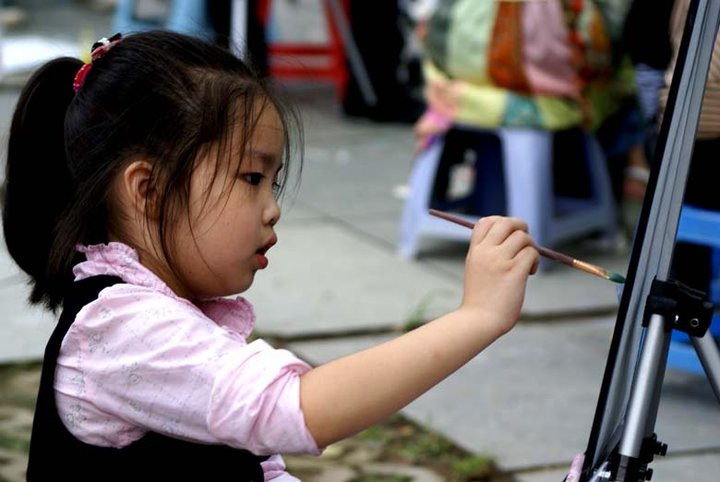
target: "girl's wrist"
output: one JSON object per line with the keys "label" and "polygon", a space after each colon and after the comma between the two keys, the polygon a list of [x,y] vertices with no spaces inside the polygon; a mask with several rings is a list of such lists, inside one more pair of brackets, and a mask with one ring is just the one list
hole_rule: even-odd
{"label": "girl's wrist", "polygon": [[457,317],[462,320],[466,327],[468,335],[476,339],[481,340],[482,345],[488,345],[498,339],[509,331],[512,325],[503,320],[495,313],[483,308],[473,308],[465,306],[461,306],[455,312]]}

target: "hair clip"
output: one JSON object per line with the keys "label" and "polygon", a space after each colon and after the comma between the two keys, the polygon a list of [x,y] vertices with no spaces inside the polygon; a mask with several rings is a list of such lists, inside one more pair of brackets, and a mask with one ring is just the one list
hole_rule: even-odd
{"label": "hair clip", "polygon": [[121,33],[117,33],[109,38],[103,38],[94,43],[91,49],[91,58],[90,62],[83,65],[74,77],[73,86],[74,92],[77,93],[84,83],[86,77],[91,68],[94,61],[102,57],[116,44],[122,39]]}
{"label": "hair clip", "polygon": [[104,37],[94,43],[91,49],[91,57],[92,61],[96,60],[101,57],[105,55],[110,49],[122,39],[122,35],[120,33],[116,33],[116,34],[109,38]]}

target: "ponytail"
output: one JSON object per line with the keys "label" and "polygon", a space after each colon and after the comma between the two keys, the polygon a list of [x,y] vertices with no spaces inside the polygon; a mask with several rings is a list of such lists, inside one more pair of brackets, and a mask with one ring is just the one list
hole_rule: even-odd
{"label": "ponytail", "polygon": [[[73,78],[83,64],[79,59],[61,58],[49,62],[33,74],[21,93],[12,120],[7,152],[6,172],[2,195],[3,199],[3,229],[8,252],[19,266],[30,276],[32,289],[30,299],[32,303],[44,302],[51,309],[56,308],[62,298],[63,284],[71,274],[69,268],[62,273],[52,273],[48,266],[57,224],[62,212],[67,208],[73,189],[68,167],[65,143],[65,117],[69,106],[74,97]],[[75,252],[67,252],[66,259],[69,267]]]}

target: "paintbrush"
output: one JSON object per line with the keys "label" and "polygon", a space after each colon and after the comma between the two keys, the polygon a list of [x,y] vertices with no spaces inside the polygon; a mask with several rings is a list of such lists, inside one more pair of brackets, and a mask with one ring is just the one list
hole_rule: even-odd
{"label": "paintbrush", "polygon": [[[536,245],[535,247],[541,256],[557,261],[569,266],[616,283],[625,283],[625,279],[622,275],[584,261],[579,260],[567,255],[548,248]],[[430,209],[429,213],[435,216],[471,229],[474,227],[474,223],[441,211]]]}

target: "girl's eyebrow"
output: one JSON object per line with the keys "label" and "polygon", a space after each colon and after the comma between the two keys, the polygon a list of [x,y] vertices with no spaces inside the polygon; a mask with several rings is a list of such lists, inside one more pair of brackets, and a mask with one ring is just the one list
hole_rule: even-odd
{"label": "girl's eyebrow", "polygon": [[280,167],[282,167],[281,157],[279,155],[269,152],[253,148],[247,148],[244,154],[258,160],[262,163],[268,168],[272,167],[277,164],[280,164]]}

